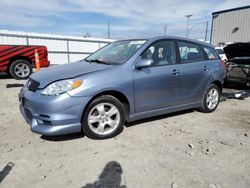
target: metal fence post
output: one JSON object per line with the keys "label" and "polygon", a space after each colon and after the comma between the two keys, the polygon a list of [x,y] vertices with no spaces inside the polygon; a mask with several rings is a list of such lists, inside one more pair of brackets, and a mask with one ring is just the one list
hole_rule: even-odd
{"label": "metal fence post", "polygon": [[29,45],[29,38],[30,37],[26,36],[26,45]]}
{"label": "metal fence post", "polygon": [[67,53],[68,59],[68,63],[70,63],[70,58],[69,45],[69,40],[66,41],[67,45]]}

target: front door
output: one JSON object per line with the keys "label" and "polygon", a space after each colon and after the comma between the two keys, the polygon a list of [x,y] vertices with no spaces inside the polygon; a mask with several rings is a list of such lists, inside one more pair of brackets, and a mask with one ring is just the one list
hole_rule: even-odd
{"label": "front door", "polygon": [[134,77],[134,86],[135,108],[137,113],[167,107],[178,105],[179,101],[178,99],[179,95],[180,73],[180,64],[177,63],[176,54],[175,42],[170,40],[160,40],[162,41],[155,42],[144,51],[138,59],[152,59],[154,63],[150,67],[138,69],[134,69],[133,75]]}

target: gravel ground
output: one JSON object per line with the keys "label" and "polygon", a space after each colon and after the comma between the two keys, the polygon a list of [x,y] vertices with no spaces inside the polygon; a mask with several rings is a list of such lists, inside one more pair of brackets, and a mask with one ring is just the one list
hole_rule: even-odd
{"label": "gravel ground", "polygon": [[[177,187],[188,188],[250,188],[250,182],[250,97],[244,100],[228,99],[222,102],[214,113],[206,114],[191,110],[162,116],[132,123],[127,126],[121,134],[114,138],[106,140],[93,140],[86,137],[82,134],[78,134],[56,137],[45,137],[32,133],[19,112],[18,93],[21,87],[6,88],[6,84],[19,84],[23,82],[7,78],[0,74],[0,184],[0,188],[25,187],[40,187],[83,187],[87,188],[96,187],[159,188]],[[227,94],[234,91],[226,90]]]}

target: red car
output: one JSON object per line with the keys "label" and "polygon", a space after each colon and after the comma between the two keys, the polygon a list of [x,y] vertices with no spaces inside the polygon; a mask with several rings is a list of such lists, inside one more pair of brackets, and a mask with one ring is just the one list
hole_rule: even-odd
{"label": "red car", "polygon": [[48,55],[47,48],[44,46],[39,46],[17,45],[0,45],[0,72],[6,72],[14,78],[17,79],[27,79],[32,72],[32,69],[35,68],[35,50],[37,49],[39,55],[39,59],[40,67],[47,67],[51,64],[48,60]]}

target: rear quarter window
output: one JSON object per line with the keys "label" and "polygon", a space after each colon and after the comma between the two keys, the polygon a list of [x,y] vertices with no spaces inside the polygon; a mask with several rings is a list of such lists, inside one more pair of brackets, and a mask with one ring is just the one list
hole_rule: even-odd
{"label": "rear quarter window", "polygon": [[181,61],[181,63],[190,63],[203,61],[203,54],[199,46],[200,45],[198,45],[194,43],[178,41],[178,45]]}
{"label": "rear quarter window", "polygon": [[205,51],[208,58],[210,60],[220,59],[220,58],[217,52],[214,48],[206,47],[204,47],[204,51]]}

